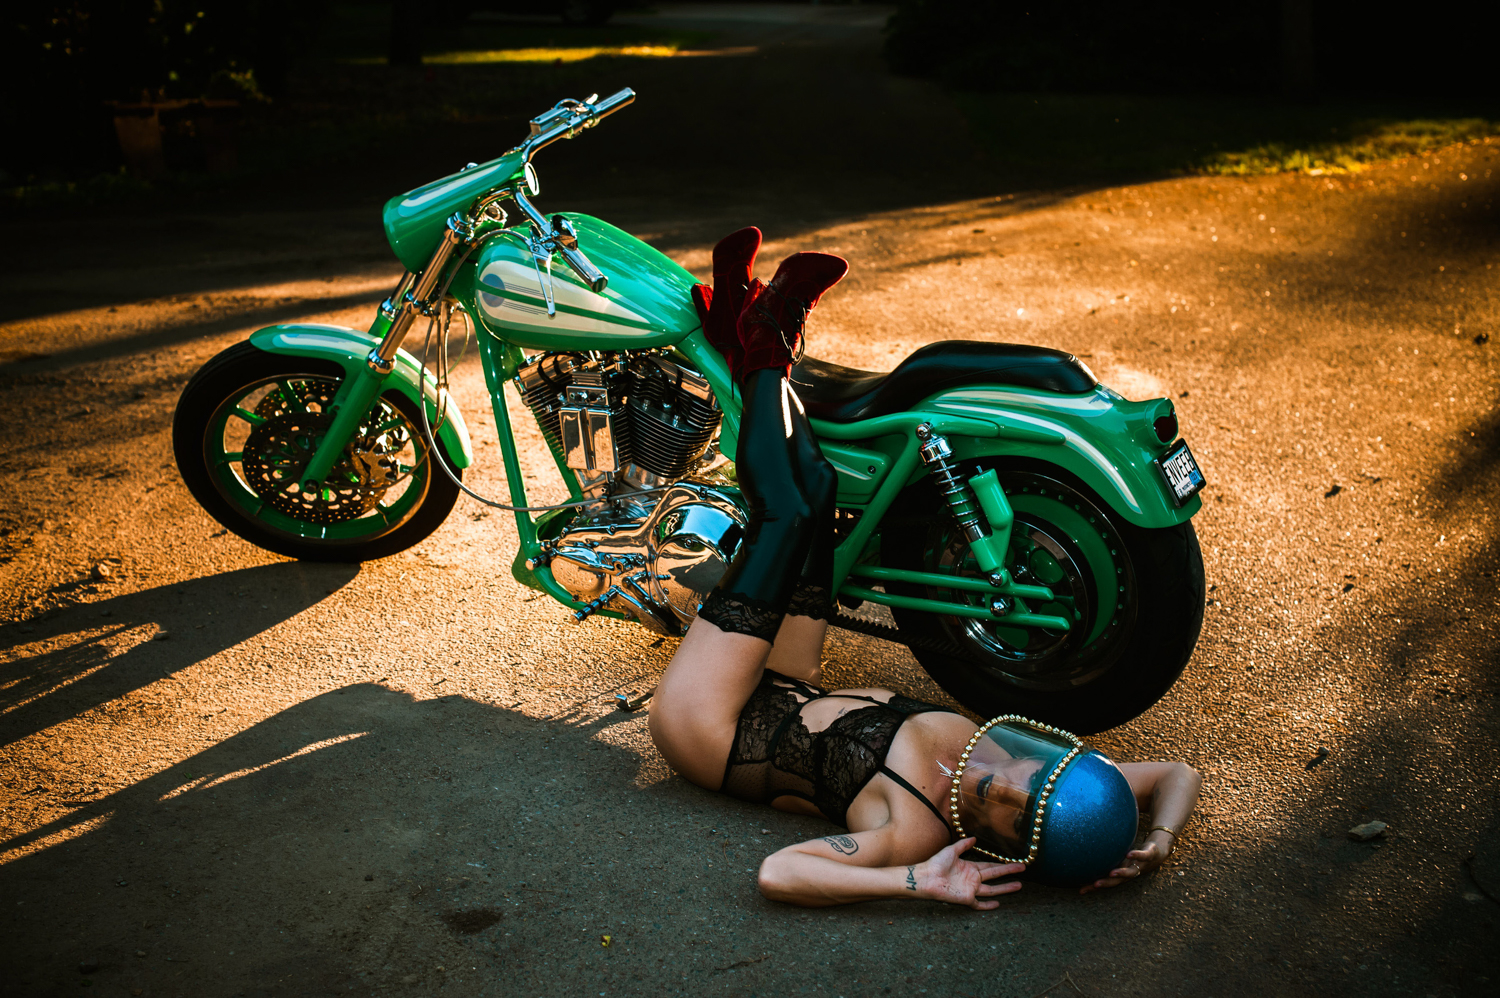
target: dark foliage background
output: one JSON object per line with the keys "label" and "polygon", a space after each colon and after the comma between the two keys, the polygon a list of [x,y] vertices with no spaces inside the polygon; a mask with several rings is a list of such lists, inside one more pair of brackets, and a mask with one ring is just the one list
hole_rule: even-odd
{"label": "dark foliage background", "polygon": [[325,0],[24,0],[8,10],[8,53],[0,63],[0,80],[8,97],[0,106],[8,139],[0,168],[19,176],[72,160],[101,161],[115,155],[111,118],[104,101],[139,101],[144,93],[165,98],[223,97],[255,100],[277,96],[284,87],[289,66],[326,14]]}
{"label": "dark foliage background", "polygon": [[[0,102],[0,189],[24,200],[54,187],[88,185],[88,197],[108,201],[127,187],[217,185],[418,139],[431,142],[432,128],[494,120],[606,76],[633,84],[677,71],[619,53],[553,66],[533,61],[443,64],[442,53],[535,47],[703,45],[713,34],[617,23],[583,28],[502,18],[465,19],[466,11],[552,10],[553,0],[26,0],[0,14],[9,42],[0,75],[7,99]],[[1394,121],[1427,127],[1426,145],[1490,134],[1500,79],[1478,4],[1446,4],[1390,14],[1383,8],[1310,0],[1145,0],[1132,4],[1086,0],[1044,4],[1031,0],[899,0],[885,36],[887,62],[898,73],[939,79],[951,87],[982,148],[1016,179],[1140,175],[1180,169],[1228,168],[1213,157],[1249,151],[1243,169],[1282,168],[1321,141],[1348,144]],[[156,98],[237,98],[238,173],[209,179],[190,157],[168,156],[169,180],[147,181],[125,170],[108,101],[139,101],[144,93]],[[1395,151],[1388,142],[1354,156],[1368,160]]]}
{"label": "dark foliage background", "polygon": [[886,57],[895,72],[940,79],[957,88],[988,91],[1274,93],[1305,99],[1329,96],[1431,97],[1489,99],[1497,92],[1492,31],[1483,27],[1493,15],[1477,3],[1455,3],[1398,9],[1321,0],[1145,0],[1131,4],[1098,0],[1046,3],[1035,0],[901,0],[887,32]]}

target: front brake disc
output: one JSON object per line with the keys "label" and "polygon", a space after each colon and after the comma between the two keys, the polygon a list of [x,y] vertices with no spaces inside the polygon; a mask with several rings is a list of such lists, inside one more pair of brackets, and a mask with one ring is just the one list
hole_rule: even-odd
{"label": "front brake disc", "polygon": [[266,421],[254,427],[243,446],[241,464],[247,484],[274,509],[304,522],[330,526],[371,513],[387,492],[412,472],[399,463],[400,454],[412,443],[411,429],[403,415],[385,400],[378,400],[319,488],[304,490],[302,474],[335,418],[328,410],[338,384],[324,379],[284,380],[264,397],[254,411]]}

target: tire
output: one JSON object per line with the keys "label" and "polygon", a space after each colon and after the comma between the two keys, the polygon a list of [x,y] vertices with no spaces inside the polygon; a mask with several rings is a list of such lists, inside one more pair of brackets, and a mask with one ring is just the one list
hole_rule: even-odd
{"label": "tire", "polygon": [[[1008,562],[1017,582],[1050,586],[1059,601],[1027,610],[1071,617],[1076,625],[1068,631],[1000,627],[992,622],[893,608],[893,615],[921,665],[954,699],[984,718],[1013,713],[1086,735],[1124,723],[1144,712],[1167,692],[1184,669],[1200,633],[1204,609],[1204,569],[1196,534],[1190,522],[1161,529],[1143,529],[1124,520],[1077,478],[1046,464],[995,462],[962,469],[968,475],[994,466],[1016,515]],[[888,516],[890,529],[883,531],[883,562],[892,567],[978,576],[982,575],[930,480],[924,479],[905,490]],[[891,592],[947,601],[979,602],[984,596],[919,585],[891,585]]]}
{"label": "tire", "polygon": [[186,385],[174,415],[173,444],[179,471],[195,499],[224,527],[265,550],[308,561],[357,562],[389,556],[420,542],[441,524],[457,500],[460,488],[428,459],[419,412],[405,394],[387,390],[370,409],[381,416],[366,423],[326,480],[333,485],[314,496],[300,494],[295,482],[331,417],[323,409],[345,375],[342,367],[330,361],[271,354],[243,341],[212,358]]}

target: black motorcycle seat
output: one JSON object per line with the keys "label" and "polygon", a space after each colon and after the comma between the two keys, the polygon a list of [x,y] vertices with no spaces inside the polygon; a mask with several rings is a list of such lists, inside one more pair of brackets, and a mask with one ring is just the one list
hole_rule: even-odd
{"label": "black motorcycle seat", "polygon": [[1066,394],[1090,393],[1097,382],[1087,368],[1070,353],[1036,346],[961,340],[934,341],[914,352],[889,373],[863,371],[805,356],[792,370],[791,381],[809,416],[833,422],[851,422],[905,410],[936,392],[968,384],[991,383]]}

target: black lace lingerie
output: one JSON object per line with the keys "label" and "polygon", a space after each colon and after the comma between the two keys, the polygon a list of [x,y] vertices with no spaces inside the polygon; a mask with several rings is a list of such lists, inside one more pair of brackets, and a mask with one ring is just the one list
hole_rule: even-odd
{"label": "black lace lingerie", "polygon": [[785,612],[768,601],[760,600],[737,593],[731,594],[716,588],[706,598],[698,612],[698,616],[717,626],[721,631],[750,635],[773,643]]}
{"label": "black lace lingerie", "polygon": [[[865,697],[836,695],[767,670],[741,713],[726,767],[722,792],[746,801],[765,805],[787,794],[809,801],[831,821],[847,828],[847,809],[866,784],[881,771],[899,728],[910,715],[950,709],[898,695],[885,704]],[[869,704],[837,717],[826,729],[811,733],[800,717],[806,703],[829,696],[862,701]]]}

